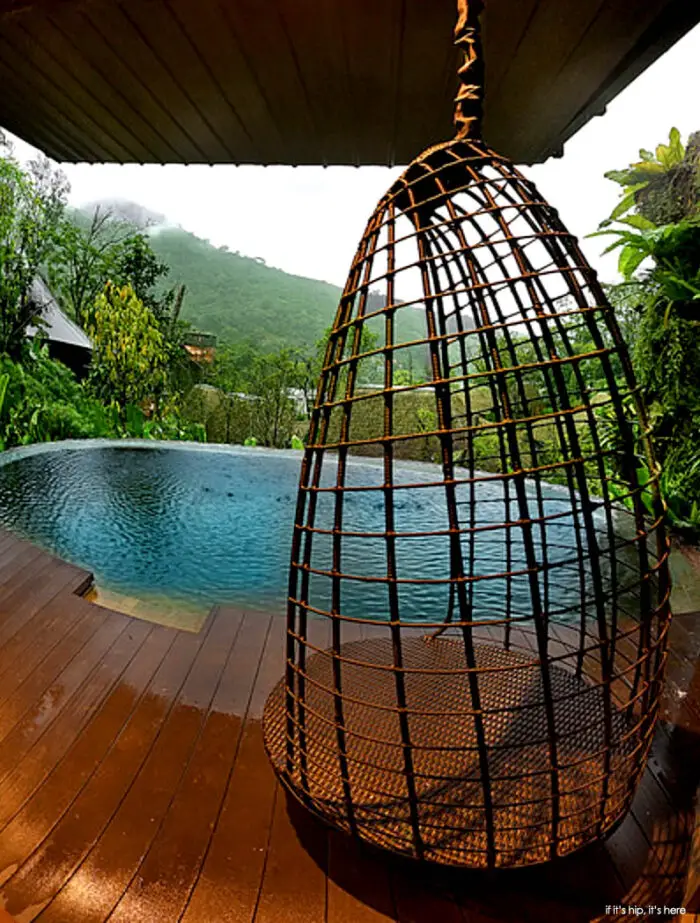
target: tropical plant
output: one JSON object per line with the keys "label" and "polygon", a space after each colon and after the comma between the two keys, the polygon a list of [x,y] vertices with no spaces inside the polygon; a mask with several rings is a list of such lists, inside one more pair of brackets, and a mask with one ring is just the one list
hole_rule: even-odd
{"label": "tropical plant", "polygon": [[49,281],[62,306],[83,328],[87,329],[93,321],[92,314],[96,299],[108,281],[120,287],[130,285],[136,294],[153,313],[161,324],[166,335],[168,326],[176,321],[182,305],[182,296],[175,287],[162,292],[162,282],[169,272],[168,266],[154,253],[148,237],[129,223],[98,206],[88,222],[81,213],[70,213],[65,215],[58,230],[54,257],[48,268]]}
{"label": "tropical plant", "polygon": [[[672,130],[669,145],[661,145],[654,154],[642,151],[642,162],[606,175],[623,186],[622,200],[597,233],[615,236],[608,250],[620,249],[619,268],[625,282],[610,291],[612,303],[628,318],[633,315],[633,361],[661,469],[660,482],[672,525],[695,537],[700,534],[700,366],[700,215],[697,204],[700,175],[700,134],[693,135],[684,149],[678,131]],[[639,473],[643,484],[649,475],[642,465]]]}
{"label": "tropical plant", "polygon": [[0,361],[0,380],[6,380],[4,399],[0,408],[0,442],[7,447],[64,438],[79,438],[110,435],[110,427],[101,404],[87,393],[70,370],[60,363],[49,359],[47,347],[35,342],[24,347],[19,361],[15,362],[6,357]]}
{"label": "tropical plant", "polygon": [[700,134],[691,135],[687,147],[683,145],[678,129],[672,128],[668,144],[659,144],[654,152],[642,149],[639,161],[622,170],[609,171],[605,176],[622,187],[621,199],[609,218],[603,224],[638,216],[650,221],[654,226],[676,223],[697,214],[698,202],[697,170],[700,153]]}
{"label": "tropical plant", "polygon": [[624,220],[628,225],[636,218],[638,230],[619,229],[603,230],[597,234],[612,234],[618,238],[604,252],[620,248],[619,270],[627,283],[635,281],[637,271],[650,259],[649,272],[644,280],[646,284],[646,299],[651,298],[656,307],[662,306],[666,321],[671,310],[678,310],[687,320],[700,320],[700,219],[684,220],[679,223],[657,227],[637,214]]}
{"label": "tropical plant", "polygon": [[105,401],[116,403],[124,412],[128,405],[151,401],[155,410],[166,383],[166,358],[163,335],[153,314],[136,295],[130,285],[119,288],[109,281],[102,294],[97,297],[90,333],[93,339],[93,356],[90,374],[90,382],[96,396]]}

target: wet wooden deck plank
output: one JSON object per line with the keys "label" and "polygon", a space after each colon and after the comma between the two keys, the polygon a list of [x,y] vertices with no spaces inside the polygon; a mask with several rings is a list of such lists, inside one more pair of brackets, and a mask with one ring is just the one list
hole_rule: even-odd
{"label": "wet wooden deck plank", "polygon": [[[160,887],[164,881],[168,881],[168,905],[173,914],[184,912],[197,887],[211,840],[216,831],[227,787],[236,757],[242,726],[241,714],[245,715],[267,630],[266,621],[258,616],[223,612],[221,618],[235,617],[240,621],[238,634],[224,670],[197,748],[180,792],[163,827],[160,844],[151,857],[151,865],[142,867],[139,874],[155,888]],[[180,874],[176,882],[167,868],[178,867]]]}
{"label": "wet wooden deck plank", "polygon": [[389,872],[368,850],[337,831],[331,830],[328,834],[328,868],[327,923],[380,923],[397,920]]}
{"label": "wet wooden deck plank", "polygon": [[[102,867],[112,870],[100,896],[102,903],[111,898],[116,904],[129,884],[158,828],[158,822],[168,806],[172,792],[182,772],[190,741],[188,731],[199,718],[196,704],[183,713],[185,722],[178,721],[177,703],[186,697],[197,694],[203,671],[201,656],[211,638],[211,630],[204,636],[179,634],[134,715],[85,786],[76,793],[71,785],[66,794],[71,799],[70,810],[63,813],[38,849],[24,862],[4,890],[17,904],[27,904],[31,896],[48,901],[66,882],[92,849],[96,849]],[[62,790],[57,800],[65,798]]]}
{"label": "wet wooden deck plank", "polygon": [[4,690],[4,673],[17,659],[25,660],[25,652],[35,659],[42,649],[38,641],[47,642],[49,633],[52,637],[63,635],[75,620],[91,611],[85,602],[74,595],[74,591],[86,577],[71,566],[61,564],[49,558],[48,567],[44,561],[38,563],[36,577],[29,582],[29,586],[18,593],[5,598],[7,609],[0,608],[0,648],[2,655],[0,666],[0,682]]}
{"label": "wet wooden deck plank", "polygon": [[21,760],[47,727],[51,725],[101,666],[112,663],[115,650],[121,654],[125,637],[127,641],[126,654],[133,654],[143,639],[143,633],[139,628],[130,636],[127,624],[120,625],[116,620],[107,619],[103,630],[99,632],[84,646],[34,704],[29,706],[21,717],[17,718],[13,728],[5,733],[0,741],[0,779],[12,760],[15,765]]}
{"label": "wet wooden deck plank", "polygon": [[[167,631],[155,629],[151,632],[138,652],[110,690],[95,713],[102,726],[99,734],[95,734],[95,724],[89,723],[85,732],[74,735],[72,729],[58,727],[45,762],[54,759],[59,770],[66,762],[70,765],[74,748],[82,751],[78,755],[94,761],[95,766],[99,766],[101,746],[107,748],[110,742],[107,737],[110,727],[118,749],[124,745],[131,717],[135,719],[139,706],[145,711],[144,699],[152,694],[152,682],[154,675],[154,663],[161,663],[164,670],[174,639]],[[101,909],[104,902],[108,902],[114,870],[94,865],[94,851],[85,862],[79,864],[44,912],[41,917],[62,921],[89,919],[102,920],[107,915]],[[40,761],[36,759],[30,768],[38,775]],[[109,798],[109,789],[105,783],[103,793],[104,798]],[[24,781],[27,774],[25,769],[16,785]],[[142,734],[148,729],[144,721],[141,725]],[[88,895],[87,909],[84,903]]]}
{"label": "wet wooden deck plank", "polygon": [[265,868],[270,829],[277,795],[277,783],[264,751],[260,720],[267,690],[273,677],[279,677],[283,658],[283,636],[278,627],[282,620],[260,616],[259,623],[248,623],[248,630],[256,630],[258,656],[257,667],[251,677],[251,691],[247,702],[231,773],[208,851],[182,923],[198,923],[205,920],[216,920],[222,923],[243,923],[254,919]]}
{"label": "wet wooden deck plank", "polygon": [[43,552],[36,546],[26,542],[10,539],[4,546],[2,552],[2,560],[0,564],[0,589],[3,595],[8,594],[29,575],[33,572],[27,569],[32,563],[44,558]]}
{"label": "wet wooden deck plank", "polygon": [[[72,750],[80,745],[85,758],[85,741],[82,732],[88,730],[87,742],[94,735],[92,718],[96,717],[108,726],[108,716],[118,714],[117,703],[125,708],[132,704],[139,690],[152,678],[154,649],[161,659],[173,640],[151,632],[123,673],[116,673],[103,698],[93,697],[93,687],[86,686],[85,693],[74,700],[74,710],[66,710],[53,724],[42,738],[29,752],[5,777],[0,785],[0,832],[9,821],[62,766],[66,759],[70,760]],[[115,725],[113,735],[119,729]]]}
{"label": "wet wooden deck plank", "polygon": [[[282,792],[278,790],[267,852],[267,859],[255,916],[255,923],[276,923],[281,920],[297,923],[326,923],[327,904],[328,832],[324,826],[310,820],[299,807]],[[328,649],[332,641],[329,619],[309,618],[307,625],[307,639],[312,646],[322,650]],[[284,656],[273,657],[268,692],[284,672]],[[280,652],[284,653],[284,633],[277,642]],[[280,620],[276,620],[272,633],[278,636]],[[259,725],[254,732],[260,733]]]}
{"label": "wet wooden deck plank", "polygon": [[39,558],[27,569],[24,580],[16,584],[9,582],[0,591],[0,616],[2,620],[0,627],[0,645],[4,645],[35,617],[40,616],[45,605],[65,591],[72,593],[76,580],[76,573],[74,568],[59,564],[52,558]]}
{"label": "wet wooden deck plank", "polygon": [[0,733],[10,731],[28,709],[39,703],[52,685],[71,663],[96,636],[101,641],[105,635],[110,640],[123,629],[123,624],[105,615],[96,615],[84,609],[72,611],[57,607],[57,614],[55,619],[28,650],[23,650],[21,657],[16,656],[0,678]]}
{"label": "wet wooden deck plank", "polygon": [[319,824],[308,824],[306,816],[302,817],[303,843],[293,819],[298,819],[302,809],[294,803],[290,803],[284,793],[278,792],[273,817],[265,869],[255,917],[255,923],[277,923],[282,920],[292,923],[326,923],[327,830]]}
{"label": "wet wooden deck plank", "polygon": [[[45,876],[57,875],[53,867],[71,866],[71,849],[64,853],[58,849],[47,855],[45,850],[52,846],[51,833],[71,808],[78,835],[78,844],[93,845],[96,835],[93,831],[96,824],[105,823],[104,810],[117,789],[116,808],[120,796],[133,777],[133,765],[128,762],[140,746],[145,747],[158,732],[170,700],[176,694],[192,663],[192,653],[188,648],[191,637],[178,636],[162,652],[144,648],[149,657],[136,660],[126,682],[120,683],[62,760],[55,766],[39,789],[0,833],[0,870],[7,869],[12,872],[35,851],[43,847]],[[81,807],[88,807],[86,800],[93,791],[97,805],[103,809],[95,815],[77,812],[75,803],[90,781],[93,787],[84,798]],[[107,875],[100,888],[110,888],[111,875]]]}
{"label": "wet wooden deck plank", "polygon": [[[606,843],[560,862],[508,876],[508,887],[493,887],[482,875],[435,875],[364,848],[313,820],[280,790],[264,753],[260,720],[267,695],[284,671],[284,619],[220,609],[198,636],[145,624],[93,605],[73,595],[87,575],[0,532],[0,679],[0,734],[4,739],[0,754],[0,905],[23,922],[88,923],[146,921],[197,923],[404,923],[509,921],[516,907],[521,921],[554,918],[577,923],[602,917],[605,902],[651,903],[675,900],[682,881],[690,837],[688,770],[679,765],[678,734],[661,724],[649,770],[627,820]],[[696,681],[689,668],[697,651],[700,616],[684,615],[673,636],[673,663],[681,682]],[[309,628],[309,642],[323,648],[331,642],[327,623],[313,621]],[[352,627],[343,640],[363,636],[362,627]]]}
{"label": "wet wooden deck plank", "polygon": [[[26,594],[27,590],[41,580],[44,573],[49,569],[56,570],[56,562],[30,546],[21,554],[17,550],[10,547],[4,551],[0,550],[0,608],[5,611],[11,609],[17,599],[22,599]],[[13,550],[16,554],[12,555]]]}
{"label": "wet wooden deck plank", "polygon": [[428,882],[421,881],[427,874],[416,870],[394,868],[391,874],[391,882],[398,923],[422,923],[429,920],[439,920],[443,923],[468,923],[468,916],[454,899],[453,895],[439,888],[430,880],[432,876],[427,872]]}
{"label": "wet wooden deck plank", "polygon": [[207,825],[209,818],[197,784],[199,774],[207,771],[202,759],[209,755],[201,747],[206,720],[240,627],[241,617],[227,617],[217,613],[193,667],[157,742],[122,807],[123,816],[116,816],[115,821],[125,837],[139,841],[135,814],[147,803],[150,816],[144,830],[141,852],[125,891],[109,918],[116,923],[127,923],[135,919],[162,919],[165,915],[180,916],[184,910],[191,884],[191,868],[198,857],[197,833],[203,819]]}
{"label": "wet wooden deck plank", "polygon": [[122,677],[123,672],[142,648],[153,630],[152,626],[134,620],[104,658],[60,708],[53,708],[51,713],[38,717],[32,714],[17,725],[5,739],[0,750],[0,802],[5,802],[11,776],[19,770],[26,782],[30,776],[32,763],[40,760],[42,765],[54,765],[65,750],[61,749],[70,744],[88,721],[114,683]]}

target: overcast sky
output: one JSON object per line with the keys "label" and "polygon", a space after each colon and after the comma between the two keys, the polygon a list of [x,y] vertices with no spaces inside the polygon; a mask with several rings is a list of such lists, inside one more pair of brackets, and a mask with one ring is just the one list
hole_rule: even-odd
{"label": "overcast sky", "polygon": [[[164,215],[172,222],[219,246],[224,245],[293,273],[343,285],[356,244],[375,205],[400,170],[384,168],[251,167],[65,165],[73,204],[79,205],[102,198],[126,198]],[[636,158],[640,147],[652,148],[668,138],[670,127],[678,127],[684,137],[700,127],[700,30],[698,26],[613,101],[604,117],[593,119],[566,147],[564,157],[526,170],[549,201],[558,208],[569,229],[583,238],[614,208],[619,188],[602,176],[606,170],[622,167]],[[615,257],[601,258],[603,239],[584,240],[584,250],[605,281],[613,281],[617,274]],[[15,151],[22,160],[30,156],[33,149],[15,139]]]}

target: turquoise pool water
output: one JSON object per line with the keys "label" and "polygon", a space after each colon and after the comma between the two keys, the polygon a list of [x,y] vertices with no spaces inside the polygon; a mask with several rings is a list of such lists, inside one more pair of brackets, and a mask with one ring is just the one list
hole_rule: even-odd
{"label": "turquoise pool water", "polygon": [[[165,597],[198,607],[224,603],[281,611],[285,608],[292,529],[301,456],[297,453],[238,448],[222,449],[147,444],[101,443],[67,444],[4,454],[0,466],[0,523],[63,557],[94,572],[98,585],[124,594]],[[547,560],[561,563],[545,586],[549,610],[565,619],[579,606],[582,573],[575,560],[573,522],[568,495],[560,489],[546,487],[545,512],[557,517],[546,525]],[[408,533],[444,528],[446,521],[443,489],[427,488],[397,492],[396,529]],[[449,570],[446,536],[401,539],[397,551],[401,577],[443,579]],[[347,573],[378,577],[386,574],[386,550],[382,539],[362,536],[344,541],[343,570]],[[403,618],[418,620],[443,618],[448,603],[446,587],[406,584],[399,589]],[[362,533],[381,532],[385,526],[382,492],[347,494],[344,527]],[[343,604],[346,614],[376,618],[387,618],[387,592],[384,584],[343,581]],[[495,574],[506,568],[502,528],[478,533],[475,547],[476,573]],[[478,487],[476,523],[497,525],[504,520],[503,486],[486,482]],[[504,606],[505,581],[491,578],[474,584],[474,606],[480,616],[502,616]],[[347,482],[352,485],[379,485],[382,481],[382,464],[371,460],[350,463]],[[437,466],[400,463],[395,476],[398,483],[416,483],[440,479]],[[512,613],[530,614],[531,604],[527,576],[510,580]],[[314,566],[331,566],[330,537],[315,537]],[[313,603],[322,607],[328,598],[328,579],[312,578]],[[317,525],[332,526],[332,494],[326,494],[328,504],[320,503]],[[524,566],[524,553],[515,530],[510,567]],[[324,483],[332,484],[336,467],[331,459],[324,465]]]}

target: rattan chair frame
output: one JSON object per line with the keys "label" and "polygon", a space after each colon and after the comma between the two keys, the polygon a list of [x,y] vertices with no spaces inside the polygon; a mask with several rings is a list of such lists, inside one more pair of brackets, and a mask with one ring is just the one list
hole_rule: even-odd
{"label": "rattan chair frame", "polygon": [[[601,286],[574,238],[528,179],[480,140],[483,80],[477,4],[459,0],[456,42],[463,54],[453,140],[431,148],[413,162],[378,205],[359,244],[328,342],[302,465],[290,566],[285,676],[268,700],[264,720],[265,744],[276,771],[289,791],[326,821],[368,842],[415,858],[452,865],[490,868],[534,864],[567,854],[608,833],[626,814],[644,768],[659,709],[670,617],[667,537],[653,451],[627,348]],[[441,544],[444,559],[431,574],[405,572],[403,548],[415,541]],[[427,390],[435,406],[430,425],[406,429],[399,421],[401,403]],[[434,522],[406,529],[404,507],[432,490],[444,499]],[[347,569],[347,549],[361,543],[383,545],[382,573],[361,573],[362,555]],[[422,350],[429,360],[429,383],[397,380],[402,357]],[[417,445],[432,446],[438,464],[401,475],[400,461]],[[406,602],[425,592],[440,593],[445,606],[428,605],[417,624]],[[370,501],[382,507],[383,528],[367,529],[355,508]],[[424,336],[401,337],[406,312],[420,310],[425,323]],[[374,478],[354,483],[358,455],[378,458]],[[361,368],[381,362],[382,385],[361,387]],[[358,431],[357,407],[377,409],[374,431]],[[361,612],[349,604],[350,587],[369,601]],[[563,606],[554,599],[567,580],[576,586]],[[483,520],[488,503],[500,503],[501,519]],[[486,591],[500,599],[498,611],[483,609]],[[366,342],[369,329],[379,332],[379,344]],[[408,298],[398,292],[409,278]]]}

